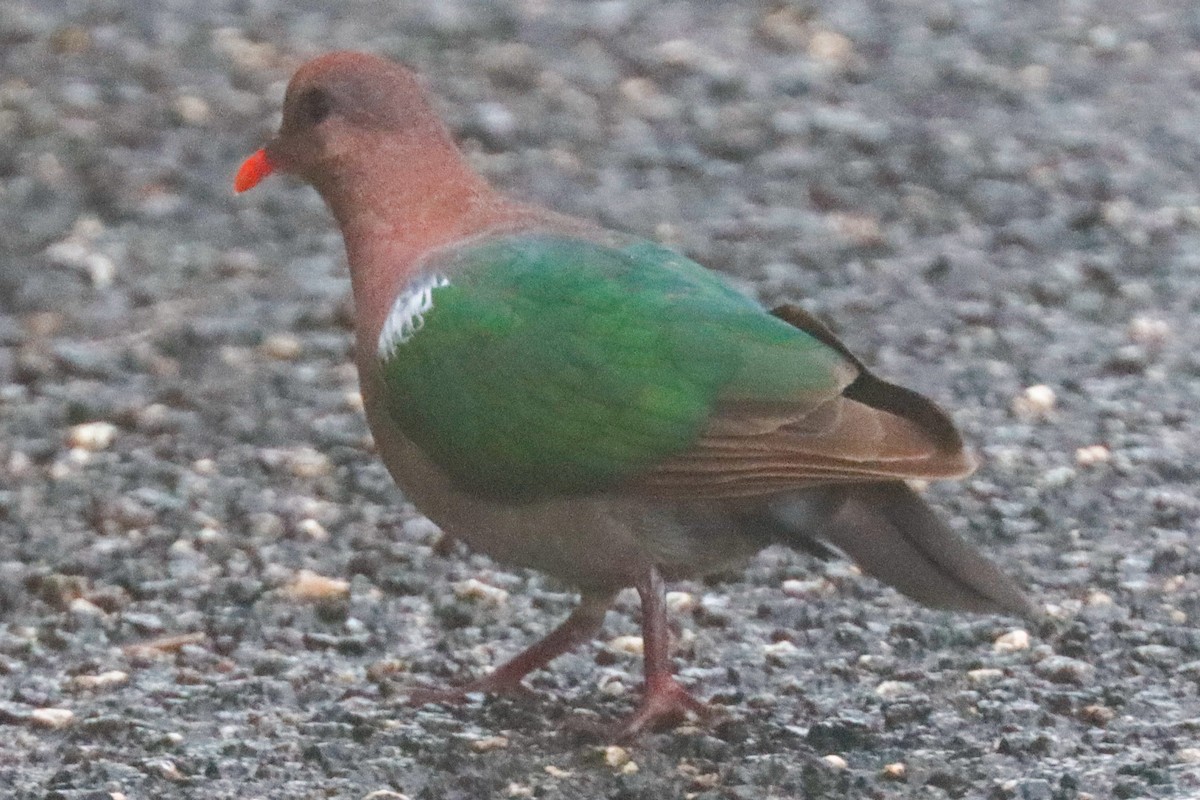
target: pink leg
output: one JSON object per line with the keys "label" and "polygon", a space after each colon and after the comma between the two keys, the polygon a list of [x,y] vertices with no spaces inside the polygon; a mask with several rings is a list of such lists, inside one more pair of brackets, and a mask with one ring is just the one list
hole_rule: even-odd
{"label": "pink leg", "polygon": [[483,677],[461,686],[447,689],[416,689],[409,692],[409,703],[417,705],[433,702],[461,702],[471,693],[493,693],[518,691],[524,688],[521,681],[529,673],[544,666],[557,657],[594,638],[602,623],[616,593],[602,595],[583,595],[579,604],[567,619],[545,637]]}
{"label": "pink leg", "polygon": [[623,740],[631,739],[644,731],[673,727],[683,721],[689,713],[702,716],[708,713],[708,706],[691,696],[673,677],[669,656],[670,636],[666,613],[664,582],[657,570],[653,568],[635,585],[642,602],[645,688],[642,700],[636,712],[619,727],[616,738]]}

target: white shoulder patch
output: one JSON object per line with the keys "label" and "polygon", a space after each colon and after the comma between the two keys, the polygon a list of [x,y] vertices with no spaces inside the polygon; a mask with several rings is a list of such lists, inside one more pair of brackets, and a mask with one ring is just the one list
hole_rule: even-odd
{"label": "white shoulder patch", "polygon": [[424,325],[424,315],[433,308],[433,293],[435,289],[448,285],[449,281],[444,275],[432,274],[419,279],[399,294],[383,326],[378,340],[377,349],[378,356],[385,360],[394,355],[397,347],[411,339]]}

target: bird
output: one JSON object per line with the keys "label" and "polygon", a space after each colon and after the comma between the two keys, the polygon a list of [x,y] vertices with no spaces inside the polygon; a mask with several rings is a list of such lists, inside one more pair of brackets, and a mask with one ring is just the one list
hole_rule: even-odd
{"label": "bird", "polygon": [[679,682],[672,669],[665,583],[697,578],[739,566],[770,545],[850,558],[864,571],[927,607],[1036,618],[1037,609],[1012,579],[948,526],[909,482],[965,477],[976,463],[949,416],[927,397],[874,375],[818,318],[795,303],[768,309],[692,259],[662,244],[516,199],[494,187],[470,166],[414,70],[380,56],[340,50],[303,62],[286,86],[279,132],[238,169],[233,187],[240,194],[275,172],[300,178],[318,191],[343,233],[354,303],[355,357],[367,421],[378,453],[405,497],[449,536],[505,565],[539,570],[578,590],[580,603],[556,629],[488,674],[457,687],[413,691],[410,702],[451,702],[475,693],[519,691],[524,676],[595,637],[618,592],[632,587],[640,598],[644,680],[637,708],[612,733],[618,741],[669,728],[710,709]]}

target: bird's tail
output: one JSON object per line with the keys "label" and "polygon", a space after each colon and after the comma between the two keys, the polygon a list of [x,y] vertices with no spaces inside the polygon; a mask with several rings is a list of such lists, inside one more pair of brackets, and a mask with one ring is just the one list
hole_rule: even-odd
{"label": "bird's tail", "polygon": [[899,481],[834,486],[778,498],[771,505],[771,515],[779,542],[812,550],[812,539],[829,543],[849,556],[866,572],[924,605],[936,608],[989,613],[1006,613],[1033,618],[1039,616],[1036,608],[1010,578],[969,543],[958,537],[906,483]]}

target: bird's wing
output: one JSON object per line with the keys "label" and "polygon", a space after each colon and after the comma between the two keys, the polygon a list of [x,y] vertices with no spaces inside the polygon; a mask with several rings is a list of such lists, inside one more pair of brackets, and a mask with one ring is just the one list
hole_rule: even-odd
{"label": "bird's wing", "polygon": [[694,447],[657,465],[637,481],[638,488],[650,494],[672,497],[714,498],[755,496],[822,484],[890,479],[928,479],[960,477],[974,470],[974,464],[950,418],[931,401],[916,392],[882,380],[869,371],[819,320],[794,305],[777,307],[771,314],[806,332],[840,354],[857,369],[857,376],[840,394],[813,408],[798,404],[763,410],[744,400],[723,403]]}
{"label": "bird's wing", "polygon": [[717,497],[767,493],[797,486],[874,477],[931,476],[942,445],[918,416],[897,412],[870,395],[882,386],[818,323],[769,314],[694,262],[653,243],[605,244],[573,237],[529,233],[492,236],[444,250],[426,259],[423,275],[400,295],[380,338],[378,363],[390,417],[464,491],[514,501],[613,489],[669,497]]}

